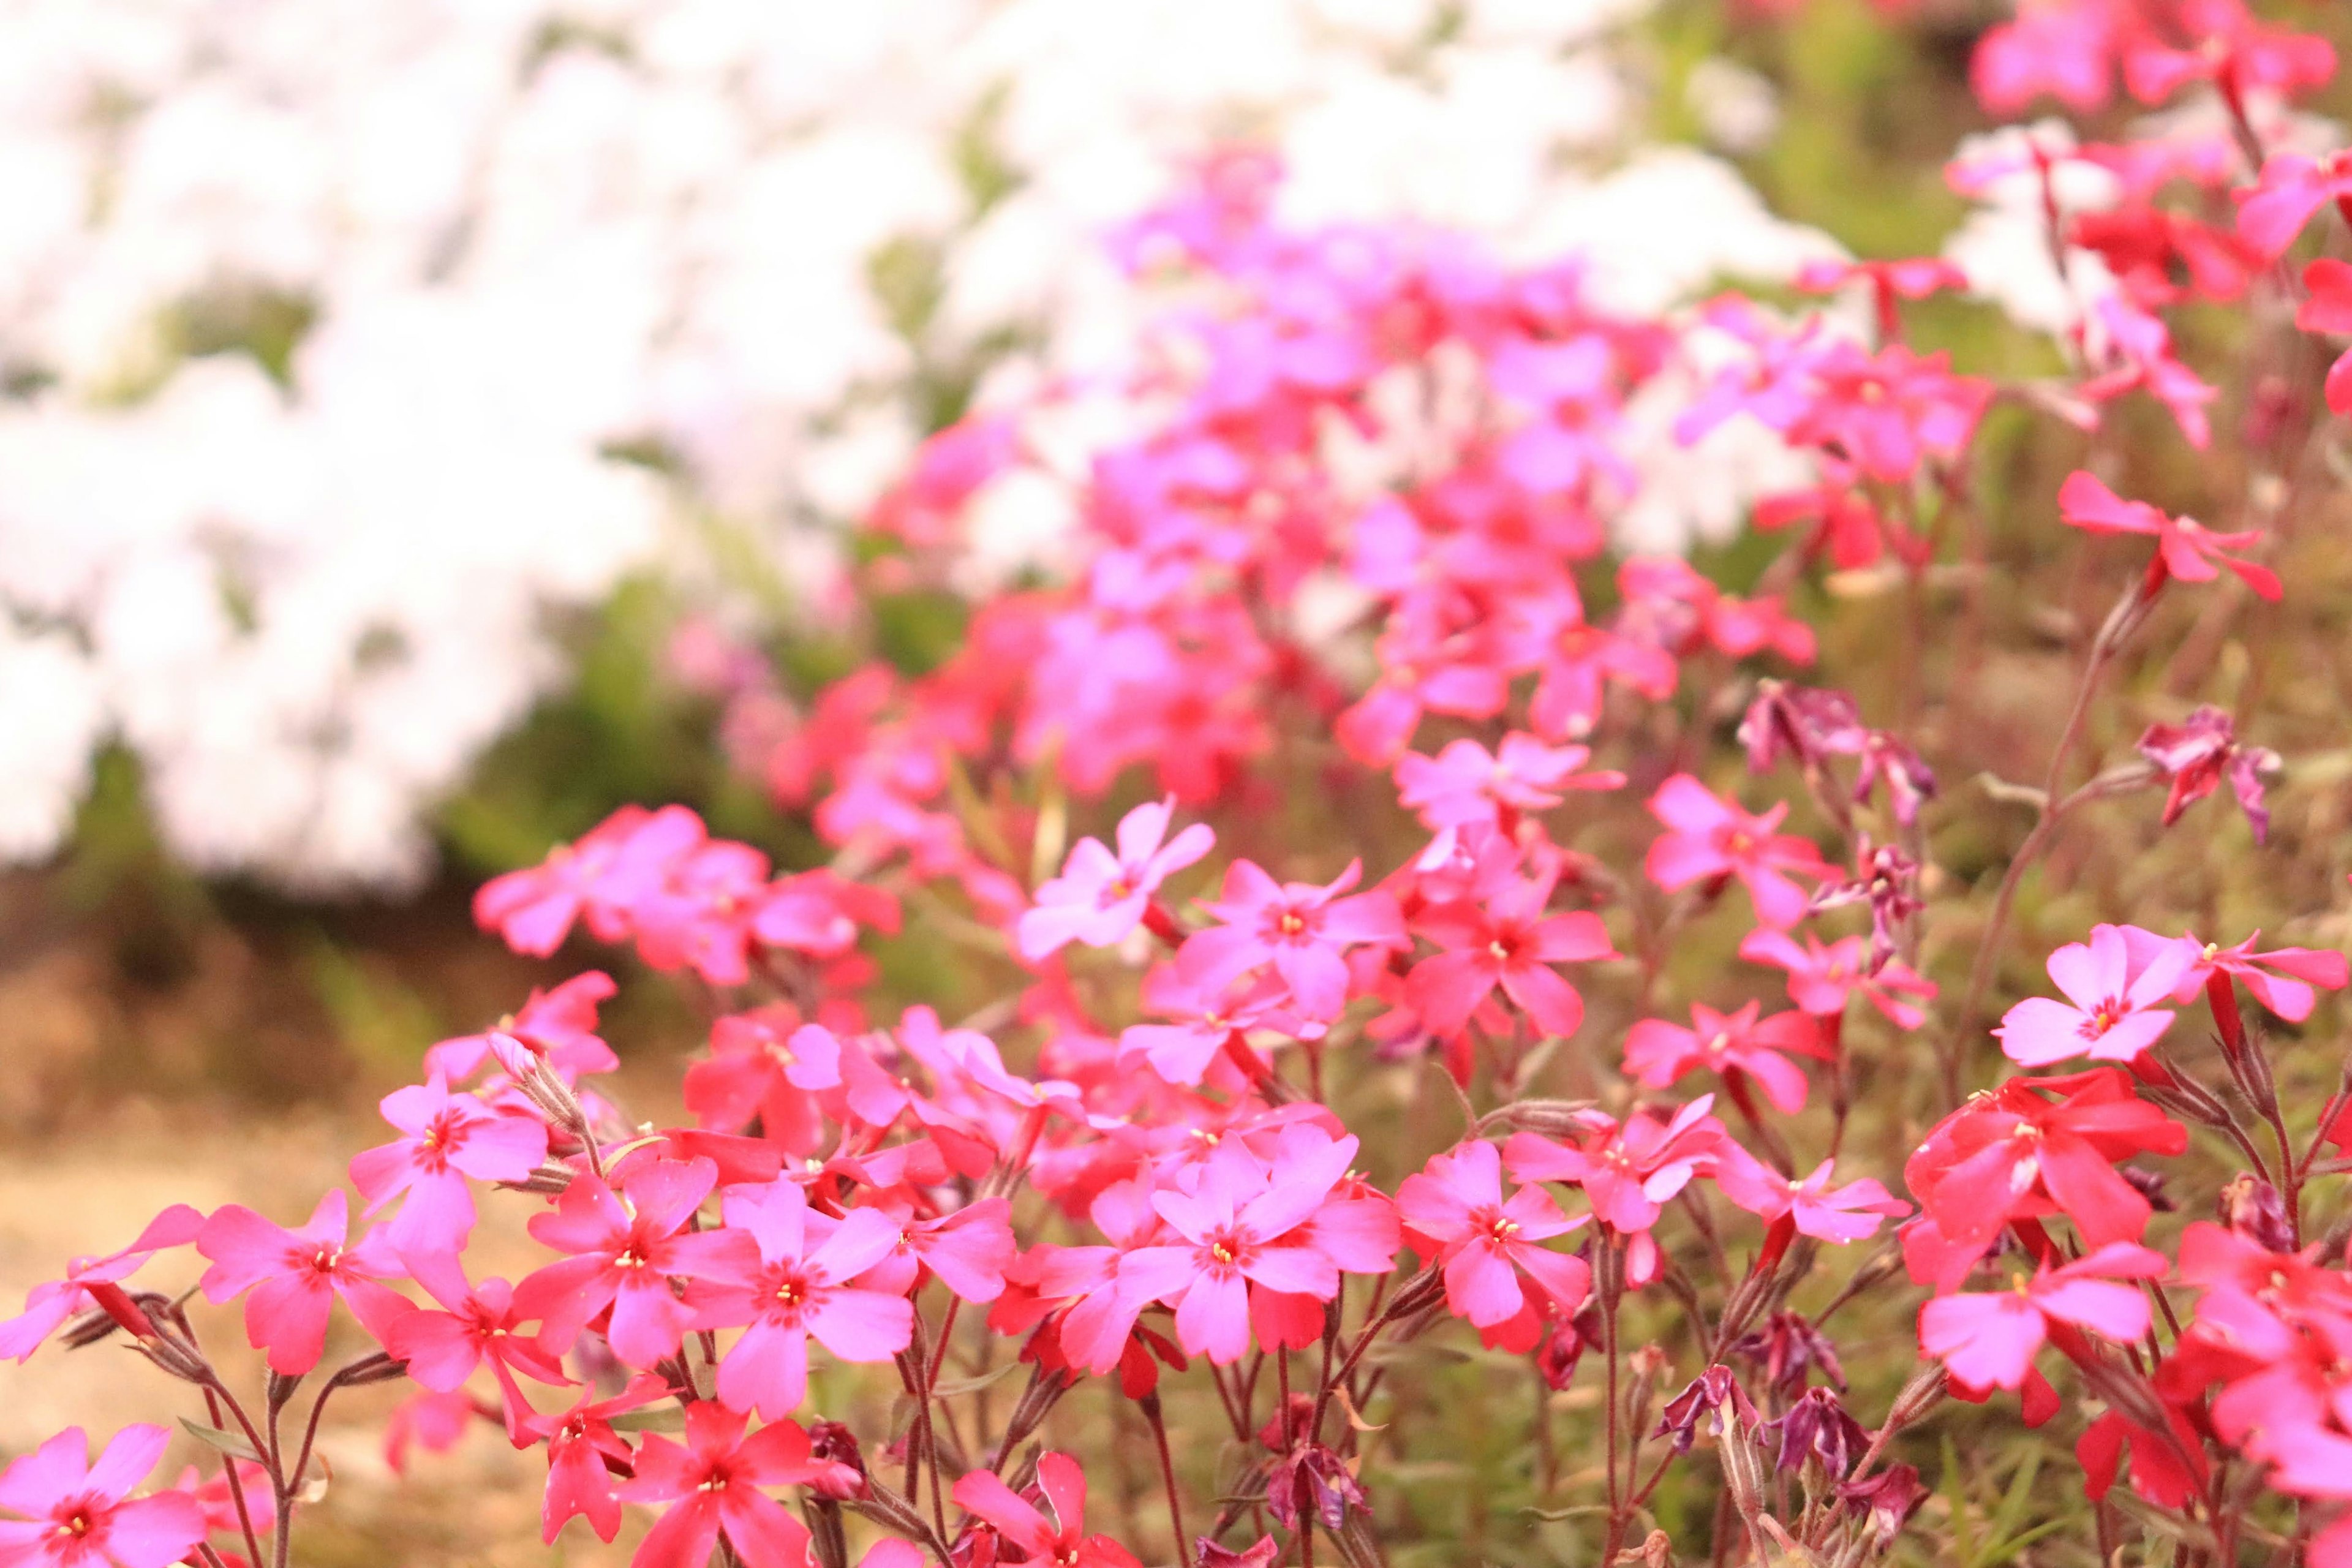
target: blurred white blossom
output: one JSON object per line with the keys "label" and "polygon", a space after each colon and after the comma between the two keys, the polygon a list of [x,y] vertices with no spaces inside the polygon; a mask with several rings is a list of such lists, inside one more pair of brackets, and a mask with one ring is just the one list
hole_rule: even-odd
{"label": "blurred white blossom", "polygon": [[[1783,279],[1828,242],[1775,220],[1723,162],[1633,143],[1645,89],[1616,39],[1651,0],[0,0],[0,858],[46,855],[67,828],[95,746],[117,739],[141,756],[168,840],[200,868],[255,870],[306,890],[404,881],[428,865],[420,814],[562,673],[544,630],[549,606],[597,603],[625,572],[662,557],[667,507],[714,510],[803,574],[820,528],[870,506],[954,390],[1082,376],[1128,353],[1146,305],[1102,250],[1104,234],[1165,190],[1174,163],[1227,138],[1267,141],[1286,161],[1286,212],[1303,220],[1407,217],[1465,228],[1514,260],[1580,250],[1599,297],[1627,309],[1664,310],[1734,274]],[[1660,448],[1637,531],[1653,546],[1724,524],[1773,455]],[[1050,552],[1068,500],[1036,485],[982,498],[982,537],[1000,566]],[[1702,72],[1691,83],[1709,124],[1758,123],[1756,83]]]}

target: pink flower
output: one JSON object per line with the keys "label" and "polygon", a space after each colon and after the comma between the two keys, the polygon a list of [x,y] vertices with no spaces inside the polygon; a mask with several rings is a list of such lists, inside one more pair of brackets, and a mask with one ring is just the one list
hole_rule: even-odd
{"label": "pink flower", "polygon": [[1526,1273],[1564,1314],[1574,1315],[1589,1292],[1591,1274],[1582,1259],[1536,1244],[1577,1230],[1584,1220],[1569,1220],[1541,1186],[1521,1186],[1507,1203],[1501,1193],[1500,1156],[1493,1144],[1479,1139],[1432,1158],[1423,1172],[1408,1176],[1398,1190],[1397,1205],[1409,1229],[1437,1245],[1450,1310],[1482,1330],[1511,1321],[1528,1303],[1518,1275]]}
{"label": "pink flower", "polygon": [[406,1363],[410,1378],[433,1392],[455,1393],[486,1363],[501,1389],[509,1436],[519,1439],[531,1407],[514,1379],[517,1369],[541,1384],[558,1387],[570,1384],[560,1364],[520,1331],[524,1318],[513,1310],[513,1289],[502,1279],[490,1278],[470,1285],[457,1257],[448,1252],[409,1255],[408,1272],[444,1310],[415,1309],[398,1314],[383,1336],[386,1352]]}
{"label": "pink flower", "polygon": [[671,1289],[672,1279],[723,1277],[750,1268],[754,1243],[740,1232],[688,1233],[684,1228],[716,1182],[716,1167],[709,1159],[677,1161],[640,1158],[622,1175],[620,1194],[594,1176],[580,1175],[566,1188],[555,1211],[533,1215],[528,1229],[536,1240],[572,1256],[541,1268],[517,1285],[513,1307],[521,1316],[543,1320],[542,1338],[552,1351],[567,1351],[583,1327],[609,1307],[608,1342],[622,1363],[640,1370],[676,1352],[694,1313]]}
{"label": "pink flower", "polygon": [[[600,1005],[616,993],[612,978],[601,971],[587,971],[544,993],[535,988],[522,1008],[492,1030],[438,1042],[425,1054],[425,1068],[455,1084],[471,1077],[488,1057],[522,1055],[546,1061],[569,1080],[582,1075],[611,1072],[620,1065],[609,1047],[596,1033]],[[495,1047],[497,1036],[509,1042],[503,1047]]]}
{"label": "pink flower", "polygon": [[1010,1222],[1010,1205],[1001,1196],[976,1199],[949,1213],[918,1220],[912,1217],[910,1209],[894,1198],[878,1205],[892,1220],[892,1247],[856,1281],[863,1289],[909,1296],[921,1285],[925,1268],[961,1300],[974,1303],[992,1302],[1003,1291],[1019,1249]]}
{"label": "pink flower", "polygon": [[531,1117],[493,1112],[470,1094],[451,1094],[436,1070],[425,1085],[407,1087],[383,1098],[379,1108],[387,1121],[409,1136],[361,1152],[351,1162],[351,1180],[367,1202],[370,1216],[397,1195],[407,1194],[401,1210],[385,1229],[386,1238],[400,1250],[455,1251],[462,1248],[476,1222],[476,1207],[467,1181],[520,1181],[547,1157],[548,1137],[545,1126]]}
{"label": "pink flower", "polygon": [[128,1493],[155,1468],[170,1438],[164,1427],[143,1424],[124,1427],[114,1436],[94,1465],[89,1462],[86,1433],[79,1426],[67,1428],[0,1472],[0,1508],[20,1518],[0,1521],[0,1560],[13,1568],[90,1568],[101,1559],[121,1568],[163,1568],[193,1552],[207,1534],[204,1508],[194,1497],[174,1489],[131,1500]]}
{"label": "pink flower", "polygon": [[2241,744],[2235,737],[2233,722],[2224,710],[2209,705],[2197,708],[2181,725],[2150,725],[2137,743],[2137,750],[2170,785],[2161,821],[2169,827],[2189,805],[2213,793],[2225,776],[2251,825],[2256,843],[2265,842],[2269,820],[2263,775],[2281,765],[2275,752]]}
{"label": "pink flower", "polygon": [[[2334,258],[2319,258],[2307,265],[2303,279],[2307,296],[2296,313],[2296,325],[2305,331],[2340,337],[2352,336],[2352,265]],[[2340,416],[2352,416],[2352,351],[2339,356],[2330,369],[2324,387],[2329,409]]]}
{"label": "pink flower", "polygon": [[2191,955],[2178,943],[2130,928],[2102,924],[2094,928],[2089,944],[2068,944],[2053,952],[2047,963],[2049,975],[2069,1000],[2065,1003],[2044,997],[2029,998],[2011,1007],[1994,1034],[2001,1040],[2004,1055],[2023,1066],[2042,1066],[2084,1055],[2097,1060],[2133,1061],[2167,1031],[2174,1015],[2157,1005],[2169,999],[2187,973]]}
{"label": "pink flower", "polygon": [[1384,890],[1341,897],[1360,877],[1360,864],[1353,862],[1330,885],[1279,884],[1251,861],[1236,860],[1229,867],[1220,901],[1202,906],[1223,923],[1194,934],[1184,946],[1197,950],[1202,975],[1225,982],[1263,965],[1272,964],[1301,1012],[1315,1019],[1334,1019],[1346,1003],[1349,973],[1344,956],[1347,948],[1364,942],[1398,943],[1406,936],[1395,901]]}
{"label": "pink flower", "polygon": [[2143,534],[2155,538],[2163,569],[2175,578],[2190,583],[2211,581],[2224,566],[2238,575],[2261,596],[2276,602],[2283,592],[2278,577],[2267,568],[2236,558],[2226,552],[2244,549],[2261,541],[2260,531],[2214,532],[2189,518],[2175,518],[2147,503],[2123,500],[2088,471],[2076,470],[2063,484],[2058,496],[2062,518],[2072,525],[2095,532]]}
{"label": "pink flower", "polygon": [[133,1242],[113,1253],[72,1259],[63,1279],[35,1286],[27,1294],[25,1309],[17,1317],[0,1322],[0,1357],[23,1363],[68,1319],[97,1305],[89,1286],[115,1284],[138,1270],[158,1251],[183,1247],[195,1240],[204,1224],[204,1215],[185,1205],[173,1205],[149,1222]]}
{"label": "pink flower", "polygon": [[1726,1139],[1713,1177],[1727,1199],[1770,1223],[1787,1216],[1799,1233],[1832,1243],[1847,1244],[1876,1234],[1884,1217],[1906,1215],[1911,1205],[1892,1196],[1875,1179],[1863,1178],[1832,1191],[1830,1184],[1834,1161],[1825,1161],[1802,1180],[1793,1180],[1755,1159],[1745,1149]]}
{"label": "pink flower", "polygon": [[2010,1291],[1939,1296],[1922,1305],[1919,1324],[1922,1352],[1943,1359],[1955,1381],[1970,1389],[2017,1389],[2025,1382],[2035,1354],[2056,1325],[2090,1330],[2117,1343],[2131,1343],[2147,1332],[2151,1310],[2143,1290],[2117,1280],[2162,1279],[2170,1266],[2162,1255],[2135,1244],[2114,1243],[2058,1268],[2042,1268],[2030,1281],[2021,1277]]}
{"label": "pink flower", "polygon": [[542,1500],[542,1541],[551,1545],[572,1517],[585,1515],[598,1538],[609,1543],[617,1531],[621,1518],[620,1500],[607,1459],[633,1468],[635,1454],[611,1425],[611,1418],[669,1396],[665,1379],[646,1373],[632,1380],[620,1394],[605,1400],[595,1400],[593,1388],[585,1390],[569,1411],[554,1415],[531,1414],[522,1423],[524,1434],[548,1443],[549,1474]]}
{"label": "pink flower", "polygon": [[1710,1116],[1713,1097],[1708,1094],[1679,1108],[1668,1121],[1647,1111],[1636,1111],[1622,1124],[1597,1111],[1589,1114],[1594,1135],[1570,1146],[1533,1132],[1514,1133],[1503,1151],[1512,1176],[1522,1183],[1558,1181],[1581,1186],[1597,1219],[1620,1233],[1647,1232],[1659,1219],[1663,1207],[1696,1175],[1709,1173],[1721,1149],[1728,1142],[1721,1123]]}
{"label": "pink flower", "polygon": [[1410,752],[1399,759],[1394,771],[1403,805],[1415,810],[1424,824],[1433,829],[1478,824],[1497,825],[1507,813],[1540,812],[1561,804],[1563,790],[1610,790],[1623,785],[1623,775],[1613,772],[1578,773],[1591,754],[1583,745],[1549,747],[1529,734],[1515,731],[1506,735],[1495,753],[1468,738],[1450,742],[1434,758]]}
{"label": "pink flower", "polygon": [[[1160,1300],[1175,1307],[1177,1338],[1187,1354],[1205,1354],[1218,1365],[1231,1364],[1248,1349],[1251,1336],[1250,1285],[1278,1293],[1328,1301],[1339,1289],[1340,1265],[1368,1261],[1349,1255],[1336,1260],[1328,1247],[1299,1234],[1328,1202],[1359,1146],[1356,1138],[1286,1140],[1271,1165],[1262,1165],[1240,1145],[1223,1146],[1203,1165],[1194,1191],[1160,1190],[1153,1195],[1154,1208],[1182,1239],[1182,1244],[1144,1247],[1129,1254],[1120,1266],[1120,1289],[1138,1300]],[[1395,1248],[1394,1214],[1387,1214],[1387,1255],[1376,1266],[1385,1272]]]}
{"label": "pink flower", "polygon": [[750,1014],[721,1016],[711,1026],[711,1056],[688,1065],[684,1080],[684,1100],[702,1128],[730,1131],[745,1129],[756,1116],[763,1137],[803,1157],[815,1152],[824,1139],[825,1126],[818,1094],[842,1086],[842,1047],[836,1036],[819,1025],[797,1024],[797,1014],[788,1008],[772,1007]]}
{"label": "pink flower", "polygon": [[1759,1004],[1749,1003],[1734,1014],[1726,1016],[1696,1003],[1692,1007],[1693,1026],[1688,1028],[1656,1018],[1638,1021],[1626,1035],[1623,1062],[1628,1072],[1648,1087],[1663,1089],[1702,1067],[1723,1076],[1740,1072],[1757,1080],[1774,1107],[1792,1114],[1804,1107],[1808,1087],[1805,1075],[1783,1052],[1823,1058],[1819,1027],[1802,1010],[1759,1019]]}
{"label": "pink flower", "polygon": [[1722,800],[1689,774],[1677,774],[1664,783],[1650,802],[1650,810],[1669,829],[1651,846],[1644,866],[1651,879],[1670,893],[1702,879],[1738,878],[1749,891],[1760,922],[1783,931],[1804,916],[1811,896],[1786,873],[1820,877],[1826,871],[1817,850],[1808,840],[1775,832],[1789,807],[1782,802],[1760,816],[1751,816]]}
{"label": "pink flower", "polygon": [[1874,971],[1867,965],[1868,949],[1864,938],[1851,935],[1825,944],[1809,932],[1803,948],[1783,931],[1756,930],[1743,937],[1738,952],[1748,961],[1785,969],[1790,999],[1802,1010],[1819,1018],[1841,1016],[1853,993],[1859,991],[1893,1023],[1905,1029],[1916,1029],[1926,1018],[1925,1009],[1906,998],[1933,999],[1937,987],[1898,960],[1890,960]]}
{"label": "pink flower", "polygon": [[2310,1016],[2315,1002],[2315,986],[2331,990],[2343,989],[2352,977],[2352,968],[2343,952],[2287,947],[2257,953],[2253,949],[2259,931],[2227,949],[2212,942],[2200,943],[2192,933],[2181,939],[2189,962],[2171,999],[2179,1003],[2190,1002],[2214,974],[2235,976],[2271,1013],[2289,1023],[2301,1023]]}
{"label": "pink flower", "polygon": [[1574,1035],[1584,1015],[1581,995],[1549,966],[1559,963],[1596,961],[1616,955],[1600,918],[1585,910],[1546,915],[1552,883],[1549,878],[1510,878],[1481,903],[1455,900],[1423,911],[1415,927],[1445,950],[1417,963],[1407,977],[1407,997],[1433,1033],[1450,1035],[1458,1032],[1497,987],[1548,1036]]}
{"label": "pink flower", "polygon": [[1068,1454],[1046,1452],[1037,1461],[1037,1486],[1055,1511],[1053,1521],[992,1472],[976,1468],[957,1480],[951,1496],[959,1506],[984,1521],[1032,1561],[1059,1568],[1140,1568],[1136,1559],[1108,1534],[1082,1535],[1087,1487],[1082,1468]]}
{"label": "pink flower", "polygon": [[646,889],[630,907],[641,957],[657,972],[690,968],[712,986],[735,986],[749,981],[751,925],[768,900],[768,858],[746,844],[710,839],[672,862],[658,884]]}
{"label": "pink flower", "polygon": [[1170,1021],[1130,1025],[1120,1035],[1122,1060],[1139,1056],[1164,1082],[1183,1087],[1199,1087],[1230,1036],[1265,1026],[1301,1038],[1321,1034],[1322,1026],[1290,1016],[1277,1007],[1288,993],[1277,975],[1265,975],[1237,986],[1231,979],[1215,978],[1204,955],[1189,942],[1172,961],[1153,966],[1144,978],[1140,999],[1147,1014]]}
{"label": "pink flower", "polygon": [[835,1479],[845,1467],[812,1458],[808,1434],[793,1421],[778,1421],[745,1437],[746,1417],[716,1401],[703,1400],[688,1405],[684,1446],[649,1433],[635,1455],[635,1476],[618,1489],[626,1501],[674,1503],[648,1532],[632,1560],[632,1568],[706,1568],[722,1534],[746,1568],[806,1568],[809,1534],[800,1520],[760,1489]]}
{"label": "pink flower", "polygon": [[688,1290],[698,1328],[745,1328],[718,1369],[718,1394],[730,1407],[774,1420],[797,1408],[805,1395],[809,1336],[845,1362],[883,1362],[908,1346],[912,1335],[913,1308],[904,1297],[848,1285],[897,1247],[901,1229],[889,1216],[870,1208],[854,1209],[838,1221],[810,1212],[802,1188],[783,1178],[760,1190],[730,1192],[722,1209],[728,1227],[747,1234],[758,1245],[757,1263],[732,1275],[713,1274]]}
{"label": "pink flower", "polygon": [[672,805],[654,813],[634,805],[621,808],[573,845],[556,847],[541,865],[496,878],[478,890],[472,908],[481,928],[499,931],[514,951],[544,958],[561,945],[575,920],[583,916],[599,941],[618,942],[629,934],[633,905],[656,887],[671,863],[691,852],[706,837],[700,819],[687,807]]}
{"label": "pink flower", "polygon": [[2301,154],[2282,154],[2265,160],[2256,186],[2231,193],[2240,205],[2239,232],[2271,259],[2284,254],[2316,211],[2332,200],[2340,206],[2352,202],[2352,154],[2337,153],[2321,162]]}
{"label": "pink flower", "polygon": [[252,1289],[244,1313],[250,1344],[268,1348],[270,1369],[287,1376],[306,1373],[320,1360],[332,1302],[339,1295],[378,1341],[411,1305],[376,1280],[401,1277],[404,1271],[379,1234],[373,1233],[357,1247],[347,1247],[348,1207],[344,1194],[338,1188],[323,1195],[307,1225],[290,1231],[238,1205],[226,1205],[208,1217],[196,1239],[197,1250],[214,1263],[199,1281],[206,1299],[219,1304]]}
{"label": "pink flower", "polygon": [[1039,886],[1034,907],[1022,914],[1017,940],[1023,956],[1036,963],[1073,941],[1099,948],[1116,945],[1142,921],[1152,896],[1169,875],[1200,860],[1214,845],[1214,832],[1204,824],[1193,824],[1164,844],[1173,808],[1173,800],[1140,805],[1128,813],[1118,826],[1116,856],[1095,837],[1082,838],[1070,851],[1060,876]]}

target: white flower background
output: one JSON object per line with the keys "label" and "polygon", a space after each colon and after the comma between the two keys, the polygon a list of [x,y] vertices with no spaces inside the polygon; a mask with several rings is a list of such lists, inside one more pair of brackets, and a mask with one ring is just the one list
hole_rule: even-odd
{"label": "white flower background", "polygon": [[[1604,301],[1662,310],[1731,275],[1783,279],[1830,243],[1775,219],[1717,155],[1638,143],[1656,69],[1628,37],[1647,0],[0,0],[0,860],[54,854],[105,743],[135,751],[170,847],[199,871],[255,873],[306,894],[411,884],[431,865],[423,814],[565,672],[546,631],[551,608],[595,605],[630,571],[691,559],[690,516],[724,518],[772,550],[790,582],[821,576],[828,529],[868,505],[923,432],[917,384],[993,344],[995,385],[1115,361],[1144,306],[1101,252],[1102,234],[1165,192],[1177,162],[1229,137],[1266,141],[1287,160],[1284,210],[1297,219],[1407,217],[1464,227],[1515,260],[1584,252]],[[1620,526],[1653,547],[1730,526],[1758,484],[1787,479],[1787,454],[1733,426],[1693,458],[1672,450],[1656,418],[1646,487]],[[1712,61],[1691,78],[1700,121],[1727,147],[1770,134],[1770,90],[1739,68]],[[226,342],[294,341],[279,378]],[[911,279],[938,291],[914,342],[903,301]],[[614,453],[675,453],[672,477]]]}

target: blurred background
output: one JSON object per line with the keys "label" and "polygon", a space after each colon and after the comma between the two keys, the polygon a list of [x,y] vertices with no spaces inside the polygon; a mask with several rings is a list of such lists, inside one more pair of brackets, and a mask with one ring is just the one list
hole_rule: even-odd
{"label": "blurred background", "polygon": [[[68,1255],[121,1237],[168,1199],[307,1210],[433,1039],[481,1026],[564,971],[516,959],[470,928],[470,889],[631,802],[684,801],[792,867],[824,858],[803,819],[777,805],[761,762],[795,698],[871,646],[910,671],[937,661],[962,626],[955,595],[911,588],[854,626],[841,564],[923,437],[993,398],[1110,373],[1152,302],[1104,243],[1204,153],[1244,142],[1280,153],[1283,213],[1301,220],[1404,219],[1456,228],[1516,262],[1579,254],[1602,301],[1655,311],[1735,280],[1769,290],[1816,257],[1973,251],[1972,279],[2031,325],[2038,214],[1963,204],[1940,166],[1979,120],[1965,82],[1971,41],[2005,9],[1986,0],[0,0],[0,1311]],[[318,1561],[464,1562],[536,1561],[537,1462],[485,1441],[424,1465],[422,1489],[393,1494],[371,1427],[330,1435],[349,1500],[310,1540]],[[1627,544],[1672,549],[1723,536],[1757,489],[1789,482],[1788,454],[1737,428],[1685,455],[1656,430],[1654,483],[1622,522]],[[79,1419],[99,1428],[149,1413],[147,1379],[49,1358],[0,1374],[0,1447]],[[670,991],[624,975],[609,1029],[647,1114],[667,1101],[697,1031]],[[976,581],[1049,570],[1067,498],[1012,486],[975,503]],[[1927,310],[1925,333],[1991,372],[2039,353],[1983,304]]]}

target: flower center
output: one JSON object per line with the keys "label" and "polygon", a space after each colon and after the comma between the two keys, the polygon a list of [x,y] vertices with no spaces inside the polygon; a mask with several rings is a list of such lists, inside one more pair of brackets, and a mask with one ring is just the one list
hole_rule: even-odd
{"label": "flower center", "polygon": [[783,1308],[797,1310],[807,1301],[808,1291],[804,1281],[797,1277],[788,1277],[780,1283],[774,1293],[773,1300]]}
{"label": "flower center", "polygon": [[1286,910],[1276,921],[1276,931],[1284,936],[1295,938],[1304,933],[1307,928],[1307,921],[1296,911]]}
{"label": "flower center", "polygon": [[614,1267],[630,1269],[639,1269],[647,1266],[647,1259],[638,1246],[634,1242],[613,1258]]}

